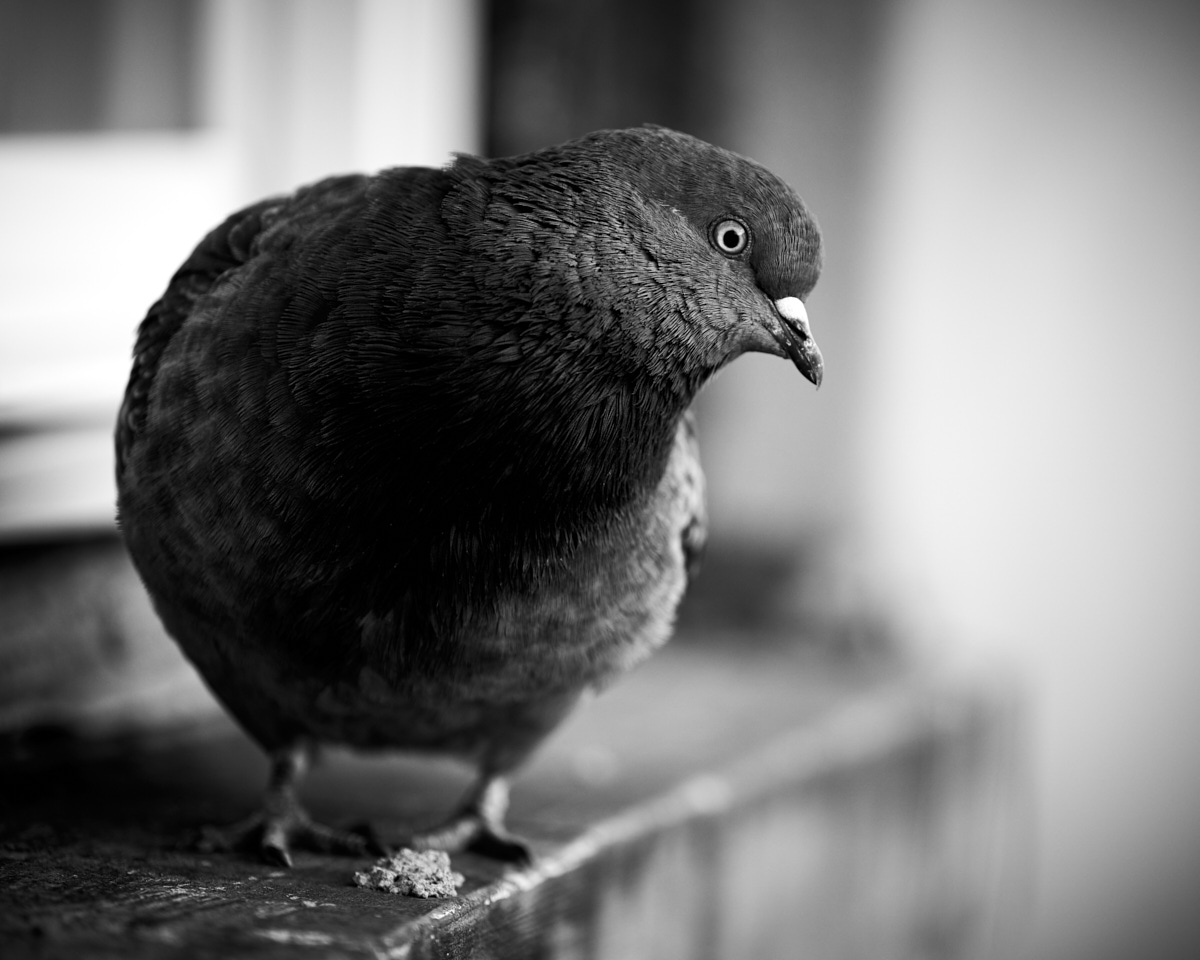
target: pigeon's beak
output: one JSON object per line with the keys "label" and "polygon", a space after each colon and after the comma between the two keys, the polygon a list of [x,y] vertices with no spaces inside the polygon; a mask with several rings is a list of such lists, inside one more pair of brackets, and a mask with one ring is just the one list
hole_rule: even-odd
{"label": "pigeon's beak", "polygon": [[804,304],[799,298],[788,296],[774,301],[774,306],[781,321],[781,330],[777,339],[802,374],[819,388],[823,377],[823,362],[821,354],[811,334],[807,312]]}

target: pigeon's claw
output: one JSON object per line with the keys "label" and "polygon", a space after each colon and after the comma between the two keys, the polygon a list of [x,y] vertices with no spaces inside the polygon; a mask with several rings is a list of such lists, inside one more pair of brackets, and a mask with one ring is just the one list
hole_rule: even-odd
{"label": "pigeon's claw", "polygon": [[274,866],[292,867],[292,846],[320,853],[360,856],[369,852],[380,854],[387,853],[368,828],[360,830],[342,830],[314,822],[297,799],[295,789],[310,760],[310,749],[305,743],[294,743],[272,752],[271,772],[261,810],[226,828],[203,827],[199,847],[206,852],[256,848],[263,861]]}
{"label": "pigeon's claw", "polygon": [[501,862],[527,866],[533,859],[532,851],[526,842],[508,832],[504,827],[487,823],[476,813],[461,811],[437,826],[413,835],[402,844],[417,850],[437,849],[452,852],[469,851]]}
{"label": "pigeon's claw", "polygon": [[359,856],[369,853],[382,855],[385,851],[369,830],[343,830],[315,822],[296,804],[287,811],[261,811],[226,827],[204,826],[198,846],[202,852],[221,852],[235,850],[255,850],[264,862],[273,866],[289,868],[293,865],[292,849],[303,849],[320,853]]}

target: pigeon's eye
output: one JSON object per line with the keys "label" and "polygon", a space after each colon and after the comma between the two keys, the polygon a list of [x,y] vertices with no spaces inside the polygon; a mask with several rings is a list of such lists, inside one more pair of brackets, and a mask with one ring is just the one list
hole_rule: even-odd
{"label": "pigeon's eye", "polygon": [[745,251],[749,243],[749,229],[739,220],[726,218],[718,221],[712,226],[711,237],[712,243],[722,253],[729,256],[737,256]]}

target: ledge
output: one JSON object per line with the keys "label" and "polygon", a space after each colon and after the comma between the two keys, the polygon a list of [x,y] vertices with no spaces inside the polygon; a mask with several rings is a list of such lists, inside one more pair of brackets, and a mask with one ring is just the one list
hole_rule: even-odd
{"label": "ledge", "polygon": [[[0,769],[0,951],[6,956],[185,956],[591,957],[976,956],[1004,924],[1012,893],[1011,839],[1018,834],[1012,693],[993,681],[831,664],[827,655],[785,643],[751,643],[733,635],[695,642],[685,638],[579,711],[550,741],[515,787],[510,826],[531,840],[539,859],[530,869],[515,871],[469,854],[453,858],[467,882],[456,899],[435,901],[389,896],[350,885],[363,860],[299,853],[292,871],[269,869],[243,855],[194,853],[186,843],[202,823],[232,821],[253,807],[266,773],[258,751],[225,721],[80,750],[48,744]],[[466,774],[444,763],[335,754],[314,772],[303,793],[314,815],[332,822],[372,821],[385,837],[444,815],[466,782]]]}

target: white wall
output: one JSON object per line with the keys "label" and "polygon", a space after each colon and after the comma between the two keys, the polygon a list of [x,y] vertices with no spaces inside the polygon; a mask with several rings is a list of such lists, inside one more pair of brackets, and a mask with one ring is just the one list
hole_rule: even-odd
{"label": "white wall", "polygon": [[881,86],[883,101],[875,154],[871,257],[862,273],[869,305],[857,467],[860,528],[877,578],[918,632],[944,637],[947,649],[997,655],[1016,663],[1030,683],[1032,744],[1038,808],[1039,915],[1030,955],[1057,958],[1200,955],[1200,525],[1200,49],[1196,15],[1186,3],[912,1],[898,9]]}

